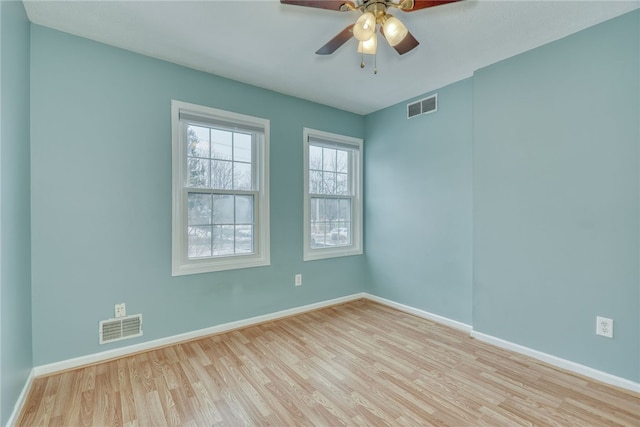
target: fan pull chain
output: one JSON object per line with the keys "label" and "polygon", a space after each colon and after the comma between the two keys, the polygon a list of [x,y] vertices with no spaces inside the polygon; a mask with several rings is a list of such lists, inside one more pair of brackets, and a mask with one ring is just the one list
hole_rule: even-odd
{"label": "fan pull chain", "polygon": [[[374,54],[374,74],[377,74],[378,70],[377,69],[377,54]],[[360,68],[365,68],[364,52],[363,54],[362,52],[362,58],[360,66]]]}

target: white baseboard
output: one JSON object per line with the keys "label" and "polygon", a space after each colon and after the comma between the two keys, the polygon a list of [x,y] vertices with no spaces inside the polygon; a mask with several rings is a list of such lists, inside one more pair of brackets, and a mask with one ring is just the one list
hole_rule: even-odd
{"label": "white baseboard", "polygon": [[454,320],[435,314],[412,307],[389,300],[384,298],[369,294],[365,294],[364,298],[396,309],[443,325],[469,333],[472,331],[472,326],[458,321]]}
{"label": "white baseboard", "polygon": [[211,335],[225,332],[294,315],[311,311],[364,298],[366,293],[359,293],[298,307],[227,323],[155,340],[88,355],[40,366],[34,368],[35,376],[47,375],[66,370],[88,365],[153,349]]}
{"label": "white baseboard", "polygon": [[640,384],[632,381],[564,359],[488,335],[473,330],[472,326],[464,323],[367,293],[363,292],[307,305],[219,325],[186,333],[111,350],[45,365],[34,367],[14,411],[10,420],[19,413],[34,376],[46,375],[136,353],[207,336],[311,311],[364,298],[434,322],[466,332],[478,340],[518,353],[523,354],[557,367],[572,372],[621,388],[640,393]]}
{"label": "white baseboard", "polygon": [[574,362],[533,349],[482,333],[476,331],[472,331],[471,336],[479,340],[510,351],[528,356],[559,368],[611,385],[638,393],[640,393],[640,384],[624,378],[620,377]]}
{"label": "white baseboard", "polygon": [[32,369],[18,398],[10,415],[6,425],[8,427],[14,426],[17,422],[29,392],[34,378],[35,377],[34,370]]}

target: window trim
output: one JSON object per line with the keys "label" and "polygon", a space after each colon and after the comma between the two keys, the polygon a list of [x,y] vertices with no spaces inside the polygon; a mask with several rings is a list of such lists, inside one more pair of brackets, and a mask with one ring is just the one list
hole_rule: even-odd
{"label": "window trim", "polygon": [[[303,196],[304,200],[303,217],[303,260],[307,261],[363,254],[363,204],[362,200],[363,188],[363,174],[362,170],[363,156],[363,139],[326,132],[304,127],[303,132],[303,169],[304,173]],[[356,155],[352,155],[351,166],[353,172],[351,178],[356,183],[350,183],[353,187],[351,220],[352,224],[352,244],[350,245],[327,248],[311,248],[311,226],[310,221],[311,199],[309,191],[309,148],[311,139],[317,139],[336,144],[352,147]]]}
{"label": "window trim", "polygon": [[[270,124],[269,120],[179,101],[171,100],[172,151],[172,276],[176,276],[254,267],[270,265],[269,149]],[[189,191],[186,186],[186,168],[187,148],[185,139],[186,135],[186,120],[180,120],[181,112],[188,116],[196,116],[204,119],[209,118],[213,122],[233,124],[239,128],[262,129],[264,138],[255,144],[256,161],[253,167],[257,168],[254,175],[257,195],[254,201],[254,253],[216,257],[189,259],[187,255],[188,238],[187,225],[187,199]]]}

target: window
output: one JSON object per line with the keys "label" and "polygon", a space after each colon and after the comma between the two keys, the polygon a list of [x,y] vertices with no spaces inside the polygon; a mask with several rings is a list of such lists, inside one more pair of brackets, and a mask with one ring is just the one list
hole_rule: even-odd
{"label": "window", "polygon": [[362,140],[345,136],[304,128],[304,190],[305,194],[304,207],[304,261],[342,256],[362,254]]}
{"label": "window", "polygon": [[172,236],[172,272],[173,276],[233,269],[269,265],[269,190],[268,175],[269,120],[262,119],[172,100],[172,121],[173,143],[172,166],[173,195]]}

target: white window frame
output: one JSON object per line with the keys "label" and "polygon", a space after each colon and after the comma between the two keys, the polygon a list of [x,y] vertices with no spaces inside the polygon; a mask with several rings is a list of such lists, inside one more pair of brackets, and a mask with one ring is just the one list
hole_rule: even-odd
{"label": "white window frame", "polygon": [[[177,276],[270,265],[269,172],[269,146],[270,124],[269,120],[198,105],[180,101],[172,100],[171,105],[172,131],[172,276]],[[222,122],[235,125],[239,128],[261,128],[264,132],[264,136],[255,146],[254,174],[256,195],[254,201],[254,252],[250,254],[243,254],[193,259],[188,259],[187,207],[188,209],[187,197],[190,189],[186,186],[187,174],[187,122],[179,119],[181,113],[199,117],[215,122]]]}
{"label": "white window frame", "polygon": [[[363,254],[363,204],[362,200],[363,188],[363,175],[362,171],[363,155],[363,143],[362,139],[312,129],[304,127],[303,131],[304,193],[303,224],[303,260],[307,261],[338,257],[358,255]],[[351,215],[352,225],[351,245],[331,247],[311,248],[311,223],[310,219],[311,209],[311,198],[309,190],[309,148],[311,139],[321,140],[339,145],[352,147],[353,151],[356,155],[351,156],[351,171],[352,209]]]}

